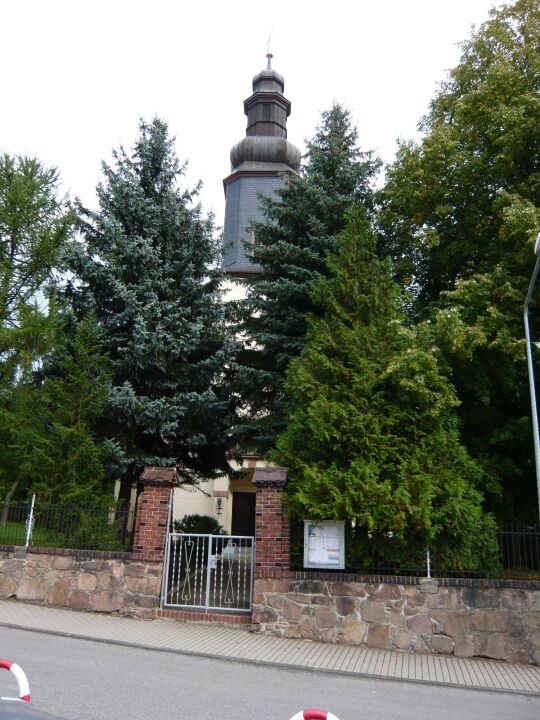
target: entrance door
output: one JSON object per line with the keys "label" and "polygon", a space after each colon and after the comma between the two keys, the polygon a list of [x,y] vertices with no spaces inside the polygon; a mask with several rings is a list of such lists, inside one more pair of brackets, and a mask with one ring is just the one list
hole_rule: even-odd
{"label": "entrance door", "polygon": [[232,535],[241,536],[255,536],[255,513],[256,493],[248,492],[234,492],[232,496],[233,497],[232,508],[232,527],[231,531]]}

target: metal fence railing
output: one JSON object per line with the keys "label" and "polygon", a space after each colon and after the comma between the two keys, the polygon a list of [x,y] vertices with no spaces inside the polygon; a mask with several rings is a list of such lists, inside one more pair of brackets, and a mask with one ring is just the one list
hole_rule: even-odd
{"label": "metal fence railing", "polygon": [[250,536],[241,536],[169,533],[166,552],[166,565],[162,600],[164,607],[212,610],[250,611],[252,606],[254,558],[254,538]]}
{"label": "metal fence railing", "polygon": [[[330,571],[369,575],[392,575],[414,577],[497,578],[540,580],[540,525],[516,524],[502,526],[495,531],[479,531],[475,537],[475,551],[472,557],[467,558],[460,555],[459,548],[453,549],[450,545],[428,548],[412,539],[402,542],[390,536],[376,536],[361,532],[346,524],[345,529],[345,569]],[[291,570],[304,570],[304,533],[303,522],[291,519]]]}
{"label": "metal fence railing", "polygon": [[502,526],[497,533],[502,569],[508,573],[514,572],[535,573],[540,576],[540,525],[515,524]]}
{"label": "metal fence railing", "polygon": [[8,545],[114,551],[129,551],[132,547],[132,537],[134,525],[134,512],[105,507],[93,508],[52,505],[44,505],[31,501],[23,503],[12,504],[3,509],[0,521],[0,545]]}

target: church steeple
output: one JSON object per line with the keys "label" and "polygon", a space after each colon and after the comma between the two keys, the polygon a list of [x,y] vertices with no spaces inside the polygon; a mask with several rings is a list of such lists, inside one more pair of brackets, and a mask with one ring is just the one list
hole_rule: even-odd
{"label": "church steeple", "polygon": [[246,136],[272,136],[287,137],[286,122],[290,112],[291,104],[284,96],[284,78],[273,70],[271,64],[272,54],[267,52],[268,66],[253,78],[253,93],[244,103],[244,111],[248,118]]}
{"label": "church steeple", "polygon": [[224,267],[229,274],[242,275],[264,272],[262,267],[250,262],[243,243],[254,239],[251,224],[265,220],[260,207],[259,193],[272,196],[283,183],[282,173],[299,173],[301,152],[287,140],[287,120],[291,110],[291,103],[284,95],[284,78],[272,68],[272,54],[267,52],[267,67],[257,74],[252,81],[252,95],[244,101],[244,111],[247,117],[246,136],[231,149],[231,173],[224,181],[226,200],[224,231]]}

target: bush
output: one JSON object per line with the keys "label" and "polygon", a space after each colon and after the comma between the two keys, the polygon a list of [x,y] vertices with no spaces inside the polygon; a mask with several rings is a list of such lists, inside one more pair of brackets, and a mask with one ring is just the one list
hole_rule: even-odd
{"label": "bush", "polygon": [[[395,536],[391,533],[369,531],[354,522],[345,521],[345,571],[362,574],[381,574],[415,576],[422,576],[426,574],[427,566],[426,550],[428,546],[425,536],[421,533],[410,533],[404,537]],[[429,545],[431,560],[431,572],[437,577],[499,577],[502,571],[501,553],[497,539],[497,530],[488,516],[478,525],[477,532],[469,537],[465,543],[459,534],[456,542],[449,533],[441,535]],[[303,521],[295,516],[291,516],[291,569],[298,570],[304,568],[304,532]]]}
{"label": "bush", "polygon": [[195,514],[185,515],[181,520],[175,520],[173,525],[175,533],[194,534],[228,535],[227,531],[222,527],[216,518],[206,515]]}

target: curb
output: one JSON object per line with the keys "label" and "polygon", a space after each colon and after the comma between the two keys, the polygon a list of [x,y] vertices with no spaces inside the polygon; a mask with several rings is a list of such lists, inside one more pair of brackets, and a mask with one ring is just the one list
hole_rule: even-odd
{"label": "curb", "polygon": [[180,655],[247,664],[262,667],[271,667],[301,672],[306,672],[318,674],[330,674],[338,676],[345,676],[384,681],[401,682],[467,690],[478,692],[489,692],[518,695],[529,697],[540,697],[540,692],[505,688],[497,688],[474,685],[468,685],[457,682],[453,683],[437,680],[429,680],[406,677],[400,677],[362,672],[356,672],[337,670],[329,668],[318,668],[258,659],[251,659],[195,650],[187,650],[160,646],[156,646],[116,639],[92,637],[84,634],[38,628],[31,628],[21,625],[0,620],[0,626],[24,631],[88,641],[157,652],[165,652]]}

